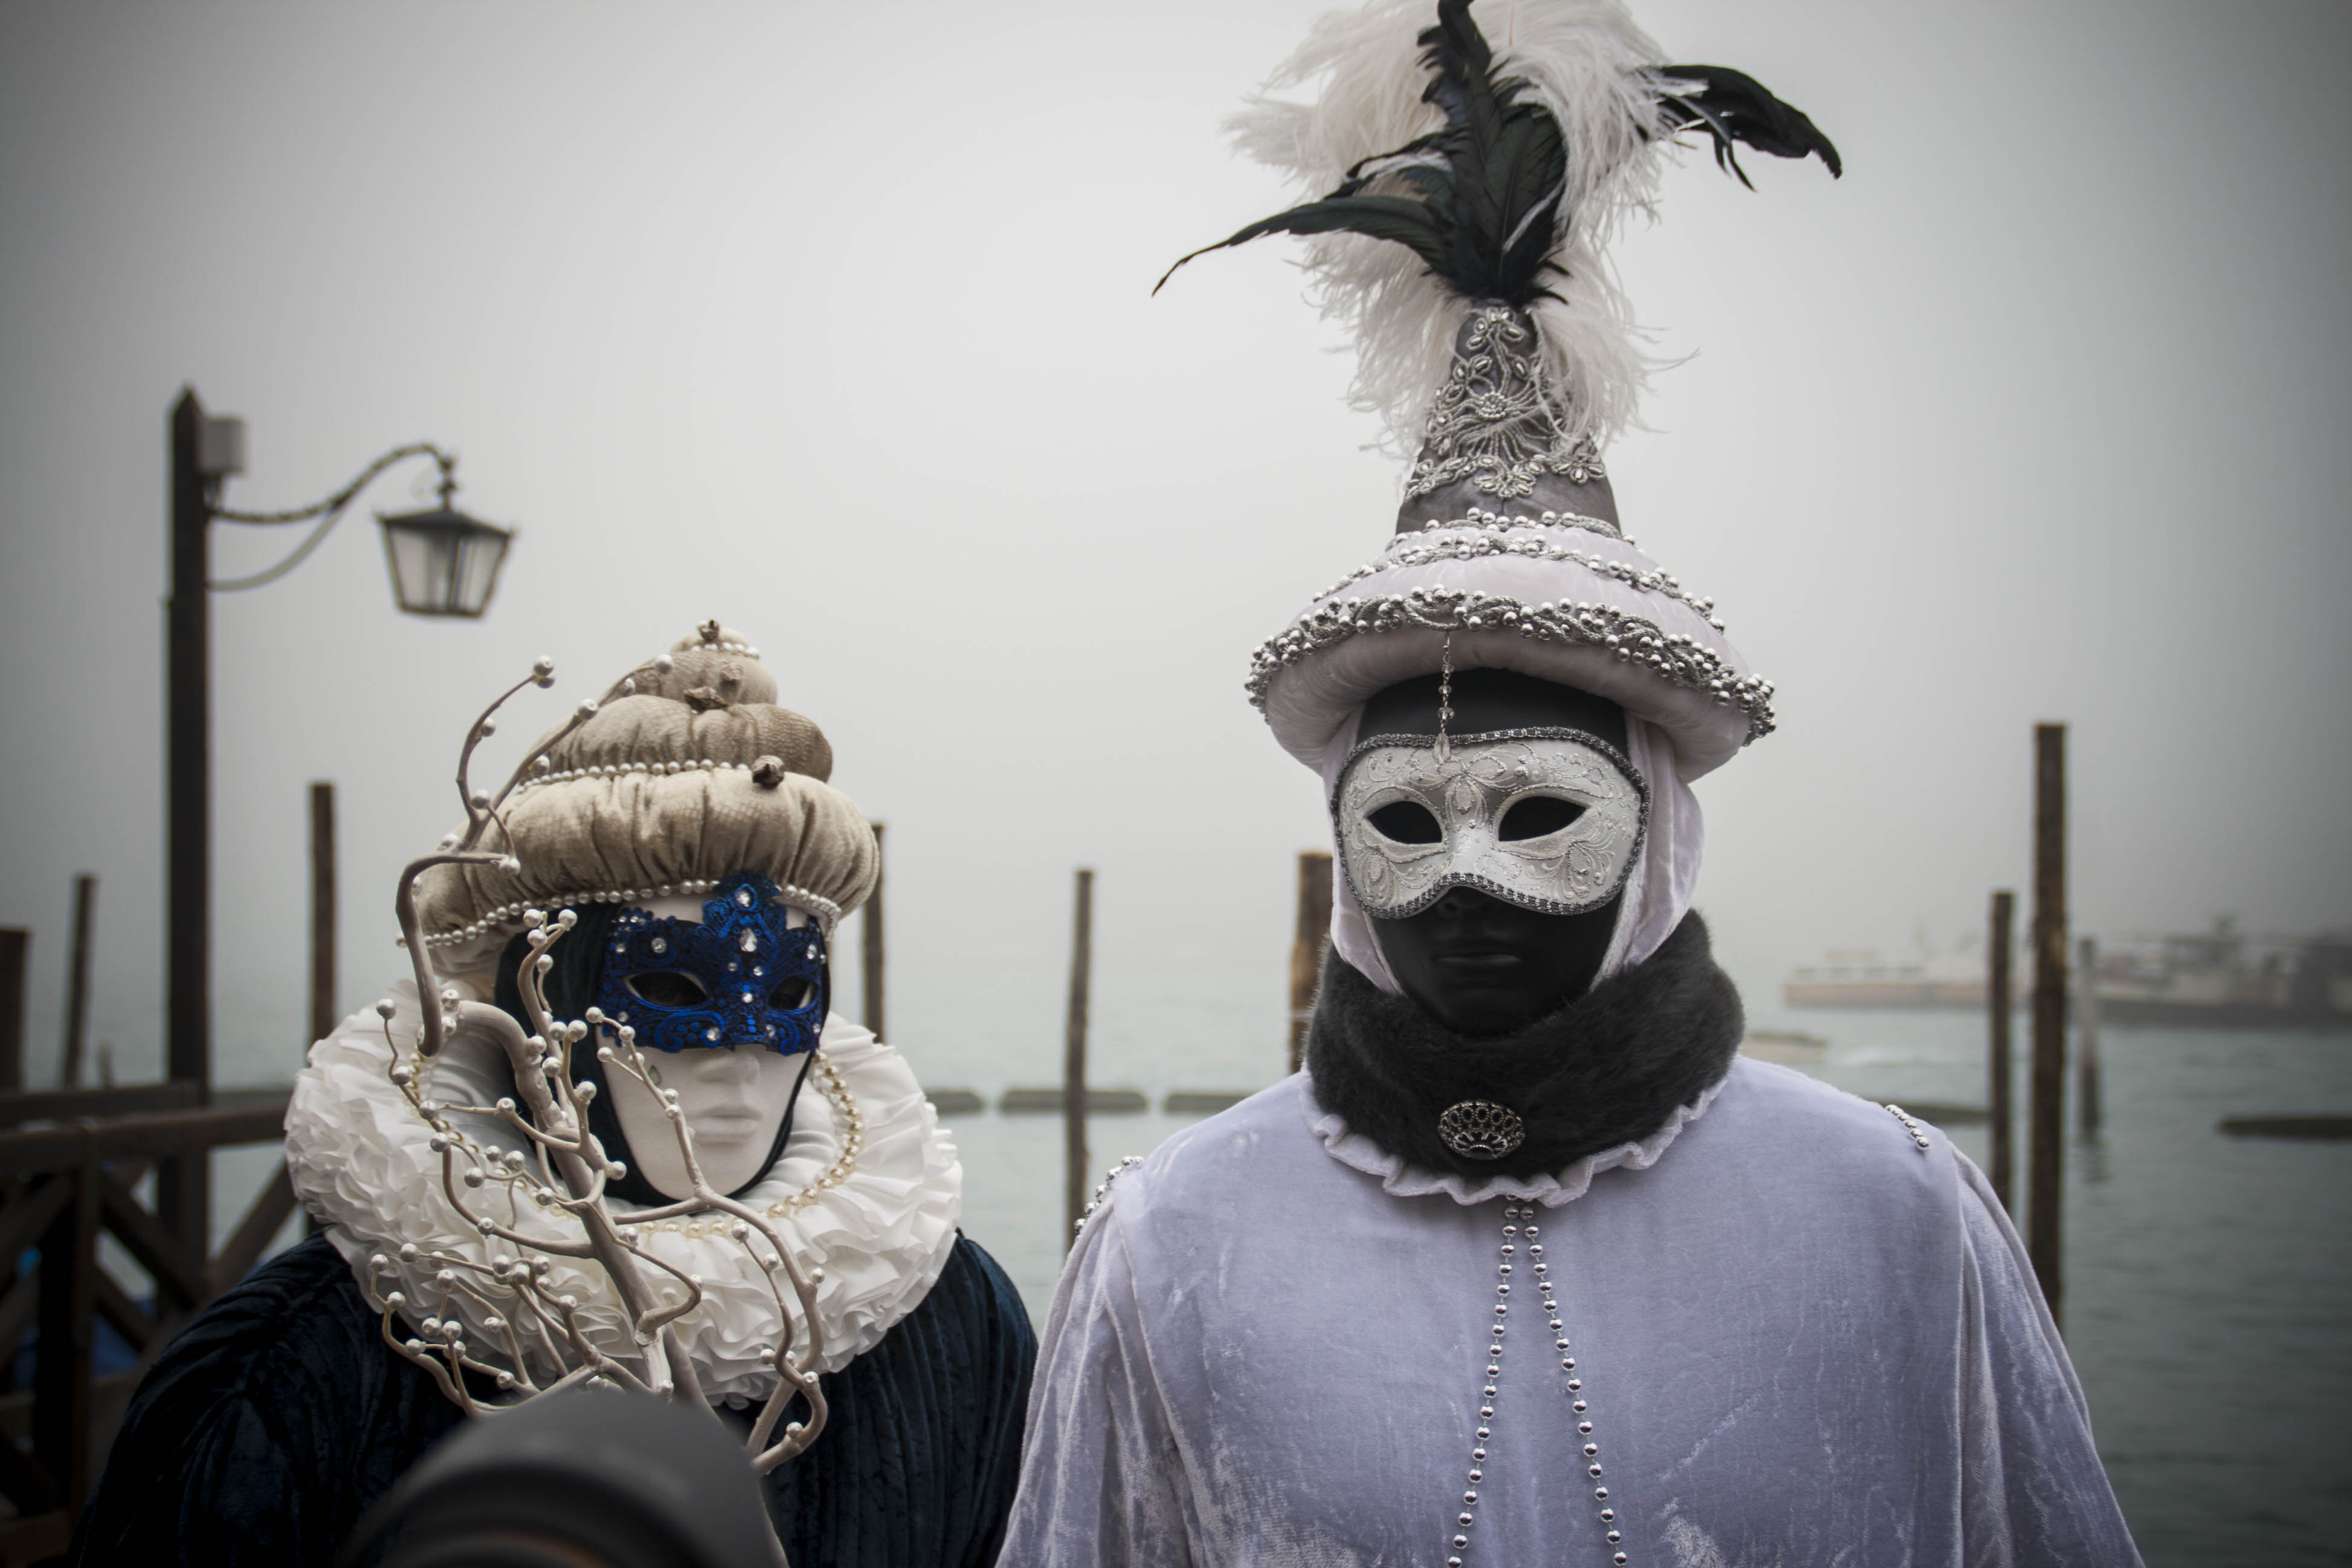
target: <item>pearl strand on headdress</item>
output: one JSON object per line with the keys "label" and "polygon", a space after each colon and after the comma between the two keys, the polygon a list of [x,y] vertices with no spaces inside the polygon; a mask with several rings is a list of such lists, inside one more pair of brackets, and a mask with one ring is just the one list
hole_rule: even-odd
{"label": "pearl strand on headdress", "polygon": [[520,790],[585,778],[614,778],[641,774],[661,776],[704,771],[752,771],[758,760],[740,762],[689,758],[584,764],[577,767],[536,774],[522,781]]}
{"label": "pearl strand on headdress", "polygon": [[[426,935],[427,946],[443,946],[479,936],[503,925],[520,921],[527,910],[537,908],[551,910],[583,902],[624,903],[709,891],[719,885],[718,879],[686,879],[648,888],[576,891],[551,897],[535,897],[493,908],[465,927]],[[845,914],[839,903],[788,882],[778,886],[786,902],[803,908],[817,919],[828,937]]]}

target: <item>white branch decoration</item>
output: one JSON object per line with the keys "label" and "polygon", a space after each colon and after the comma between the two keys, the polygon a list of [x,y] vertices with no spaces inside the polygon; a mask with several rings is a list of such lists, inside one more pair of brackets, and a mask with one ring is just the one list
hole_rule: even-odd
{"label": "white branch decoration", "polygon": [[[595,1082],[573,1082],[573,1050],[593,1037],[599,1065],[631,1076],[664,1103],[692,1190],[683,1201],[628,1215],[630,1226],[694,1215],[732,1216],[725,1233],[749,1254],[773,1290],[779,1331],[758,1351],[778,1375],[747,1439],[752,1468],[763,1476],[806,1449],[823,1431],[828,1410],[814,1371],[824,1347],[814,1296],[823,1270],[802,1271],[777,1231],[759,1212],[716,1191],[704,1177],[676,1091],[662,1089],[631,1029],[591,1007],[581,1020],[555,1021],[543,991],[554,948],[575,926],[572,910],[525,912],[530,955],[517,976],[530,1033],[501,1009],[437,989],[415,899],[417,879],[434,866],[487,865],[519,870],[519,861],[481,847],[502,805],[530,773],[549,768],[547,751],[590,720],[601,704],[583,703],[491,797],[473,793],[468,779],[475,749],[494,731],[497,710],[526,686],[552,684],[553,661],[543,658],[474,721],[461,753],[456,782],[467,816],[466,830],[403,868],[395,907],[425,1009],[415,1039],[394,1038],[391,1002],[378,1004],[391,1053],[390,1079],[432,1131],[445,1195],[467,1226],[513,1248],[483,1260],[404,1244],[399,1263],[433,1267],[434,1300],[418,1302],[381,1281],[400,1272],[383,1253],[372,1257],[370,1289],[388,1346],[431,1374],[443,1394],[471,1416],[482,1417],[574,1384],[610,1384],[710,1407],[690,1359],[670,1326],[703,1304],[702,1279],[639,1247],[605,1205],[605,1183],[627,1173],[588,1129]],[[517,1091],[485,1107],[427,1099],[428,1067],[459,1032],[502,1047]],[[593,1265],[609,1279],[633,1332],[629,1346],[600,1345],[583,1327],[579,1299],[547,1283],[553,1258]],[[488,1150],[452,1119],[487,1117],[520,1135],[529,1150]],[[463,1300],[498,1344],[472,1346],[455,1309]],[[807,1403],[808,1419],[778,1426],[796,1395]],[[468,1385],[467,1374],[495,1385],[496,1396],[480,1399]],[[635,681],[625,679],[602,701],[634,692]]]}

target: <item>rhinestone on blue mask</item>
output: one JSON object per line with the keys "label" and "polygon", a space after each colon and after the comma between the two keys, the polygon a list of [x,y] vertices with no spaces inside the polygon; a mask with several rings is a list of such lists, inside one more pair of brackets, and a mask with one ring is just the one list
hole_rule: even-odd
{"label": "rhinestone on blue mask", "polygon": [[[702,923],[655,916],[636,907],[623,910],[609,937],[597,1004],[607,1018],[632,1026],[638,1045],[668,1052],[760,1042],[789,1057],[816,1046],[830,996],[824,934],[816,924],[790,929],[778,886],[762,875],[741,873],[723,880],[705,903]],[[700,988],[701,999],[688,1006],[651,1001],[629,981],[656,975],[682,976]],[[800,1002],[791,1008],[775,1005],[779,995]]]}

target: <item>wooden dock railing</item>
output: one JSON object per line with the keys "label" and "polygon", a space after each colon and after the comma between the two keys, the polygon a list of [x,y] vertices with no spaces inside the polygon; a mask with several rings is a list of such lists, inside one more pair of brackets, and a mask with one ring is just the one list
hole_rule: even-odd
{"label": "wooden dock railing", "polygon": [[[0,1094],[0,1368],[12,1364],[26,1334],[38,1330],[28,1412],[21,1392],[0,1395],[0,1488],[17,1513],[0,1526],[0,1563],[35,1563],[63,1552],[132,1383],[189,1318],[251,1268],[297,1206],[283,1162],[216,1252],[206,1237],[180,1235],[137,1195],[142,1178],[161,1161],[206,1161],[213,1149],[281,1140],[287,1091],[223,1091],[204,1106],[195,1084],[169,1082],[116,1089]],[[100,1235],[111,1236],[154,1282],[149,1300],[138,1300],[100,1263]],[[114,1329],[138,1359],[137,1366],[99,1386],[92,1358],[100,1321]],[[30,1268],[16,1268],[29,1249],[37,1254]]]}

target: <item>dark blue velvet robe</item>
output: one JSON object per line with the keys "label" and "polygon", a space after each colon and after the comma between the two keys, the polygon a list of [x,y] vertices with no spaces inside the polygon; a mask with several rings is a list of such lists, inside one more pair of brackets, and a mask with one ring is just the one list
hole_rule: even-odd
{"label": "dark blue velvet robe", "polygon": [[[170,1345],[139,1386],[73,1544],[74,1564],[328,1566],[361,1516],[437,1439],[464,1419],[425,1373],[389,1350],[345,1260],[320,1236],[272,1258],[198,1316]],[[1012,1498],[1036,1342],[1017,1293],[997,1264],[961,1236],[940,1277],[919,1305],[873,1349],[821,1382],[831,1407],[827,1427],[812,1449],[768,1478],[770,1509],[794,1568],[982,1568],[995,1560]]]}

